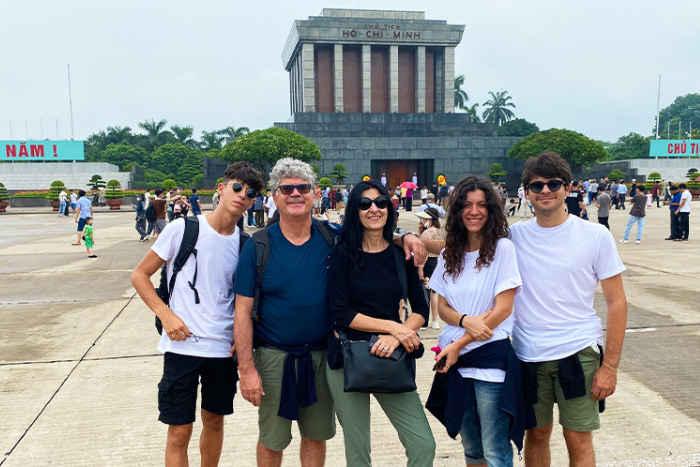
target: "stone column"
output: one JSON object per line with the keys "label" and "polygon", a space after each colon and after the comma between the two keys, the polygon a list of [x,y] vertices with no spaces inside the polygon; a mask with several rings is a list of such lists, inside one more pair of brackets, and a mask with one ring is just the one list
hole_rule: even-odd
{"label": "stone column", "polygon": [[434,96],[435,100],[435,113],[445,113],[444,96],[445,95],[444,88],[444,47],[435,53],[435,92]]}
{"label": "stone column", "polygon": [[303,107],[303,112],[316,112],[315,103],[315,76],[314,53],[314,44],[303,44],[301,53],[302,55],[302,73]]}
{"label": "stone column", "polygon": [[425,46],[418,46],[416,50],[416,107],[415,111],[418,113],[425,113],[426,109],[426,50]]}
{"label": "stone column", "polygon": [[454,56],[455,51],[455,47],[445,47],[445,56],[444,67],[445,71],[444,75],[445,83],[445,113],[454,113],[454,90],[455,68]]}
{"label": "stone column", "polygon": [[398,113],[398,46],[390,46],[389,61],[389,113]]}
{"label": "stone column", "polygon": [[371,113],[371,45],[362,45],[362,113]]}
{"label": "stone column", "polygon": [[344,112],[343,78],[343,44],[334,44],[334,106],[335,112]]}

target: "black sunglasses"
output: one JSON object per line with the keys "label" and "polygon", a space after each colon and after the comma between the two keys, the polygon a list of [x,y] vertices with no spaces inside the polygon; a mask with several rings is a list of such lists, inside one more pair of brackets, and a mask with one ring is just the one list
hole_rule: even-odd
{"label": "black sunglasses", "polygon": [[301,194],[308,194],[311,189],[311,184],[300,184],[298,185],[279,185],[278,189],[282,195],[288,196],[293,193],[295,189]]}
{"label": "black sunglasses", "polygon": [[366,197],[362,197],[359,202],[359,209],[363,211],[369,210],[373,204],[379,209],[383,209],[387,207],[391,201],[389,197],[385,195],[381,195],[374,199],[371,199]]}
{"label": "black sunglasses", "polygon": [[[236,193],[240,193],[243,188],[242,184],[238,182],[234,182],[231,186],[232,190]],[[254,189],[250,188],[246,190],[246,197],[250,199],[254,199],[256,196],[256,192]]]}
{"label": "black sunglasses", "polygon": [[564,183],[565,182],[561,180],[553,179],[547,182],[537,181],[528,184],[526,188],[534,193],[541,193],[545,185],[547,186],[550,192],[556,192],[561,188]]}

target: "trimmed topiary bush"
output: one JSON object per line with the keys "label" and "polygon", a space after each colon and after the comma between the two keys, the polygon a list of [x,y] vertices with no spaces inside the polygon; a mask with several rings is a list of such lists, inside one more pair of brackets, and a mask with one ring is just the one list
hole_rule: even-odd
{"label": "trimmed topiary bush", "polygon": [[10,198],[9,197],[7,190],[4,185],[5,184],[0,183],[0,202],[6,201]]}
{"label": "trimmed topiary bush", "polygon": [[162,184],[163,189],[170,190],[171,190],[177,187],[177,183],[172,179],[167,179],[163,181]]}
{"label": "trimmed topiary bush", "polygon": [[49,193],[44,197],[49,200],[56,201],[59,199],[59,195],[61,191],[66,189],[66,188],[63,182],[59,180],[52,182],[51,184]]}
{"label": "trimmed topiary bush", "polygon": [[110,199],[120,199],[124,197],[124,194],[122,190],[120,182],[114,179],[107,182],[106,187],[105,198]]}

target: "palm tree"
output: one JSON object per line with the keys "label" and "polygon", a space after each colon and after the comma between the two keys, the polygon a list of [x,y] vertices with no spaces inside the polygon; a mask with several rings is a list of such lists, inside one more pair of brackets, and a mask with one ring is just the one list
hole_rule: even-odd
{"label": "palm tree", "polygon": [[464,85],[465,79],[465,75],[458,75],[454,80],[454,106],[462,110],[467,110],[466,105],[469,99],[467,93],[460,88]]}
{"label": "palm tree", "polygon": [[216,131],[212,132],[202,131],[201,142],[203,149],[207,150],[216,149],[221,149],[222,145],[221,146],[222,137],[220,132]]}
{"label": "palm tree", "polygon": [[502,90],[494,94],[493,92],[489,92],[491,99],[482,104],[488,108],[482,114],[485,123],[496,123],[498,127],[504,122],[513,119],[515,115],[508,107],[516,108],[512,102],[508,102],[511,98],[506,91]]}
{"label": "palm tree", "polygon": [[465,110],[468,115],[469,115],[469,119],[471,123],[481,123],[481,120],[478,115],[477,110],[477,109],[479,105],[480,104],[476,103],[471,106],[467,106]]}
{"label": "palm tree", "polygon": [[232,126],[229,126],[219,131],[220,134],[228,137],[234,139],[238,137],[248,133],[250,131],[248,127],[242,127],[236,128]]}
{"label": "palm tree", "polygon": [[192,138],[193,134],[193,127],[189,126],[181,127],[177,125],[172,125],[170,128],[174,135],[176,139],[179,143],[189,147],[193,148],[197,146],[197,142]]}
{"label": "palm tree", "polygon": [[149,141],[153,146],[153,151],[157,151],[157,147],[163,139],[167,137],[168,131],[163,131],[163,129],[167,123],[167,120],[164,119],[156,123],[155,120],[151,120],[150,122],[147,120],[138,124],[138,126],[147,132],[147,136]]}

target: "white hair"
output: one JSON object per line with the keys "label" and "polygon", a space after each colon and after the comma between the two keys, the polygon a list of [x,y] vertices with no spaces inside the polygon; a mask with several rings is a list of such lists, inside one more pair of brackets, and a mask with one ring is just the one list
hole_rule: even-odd
{"label": "white hair", "polygon": [[299,178],[310,184],[314,188],[316,184],[316,178],[315,173],[310,165],[297,159],[288,157],[281,159],[275,164],[270,173],[270,185],[272,192],[276,191],[279,186],[282,179],[289,178]]}

